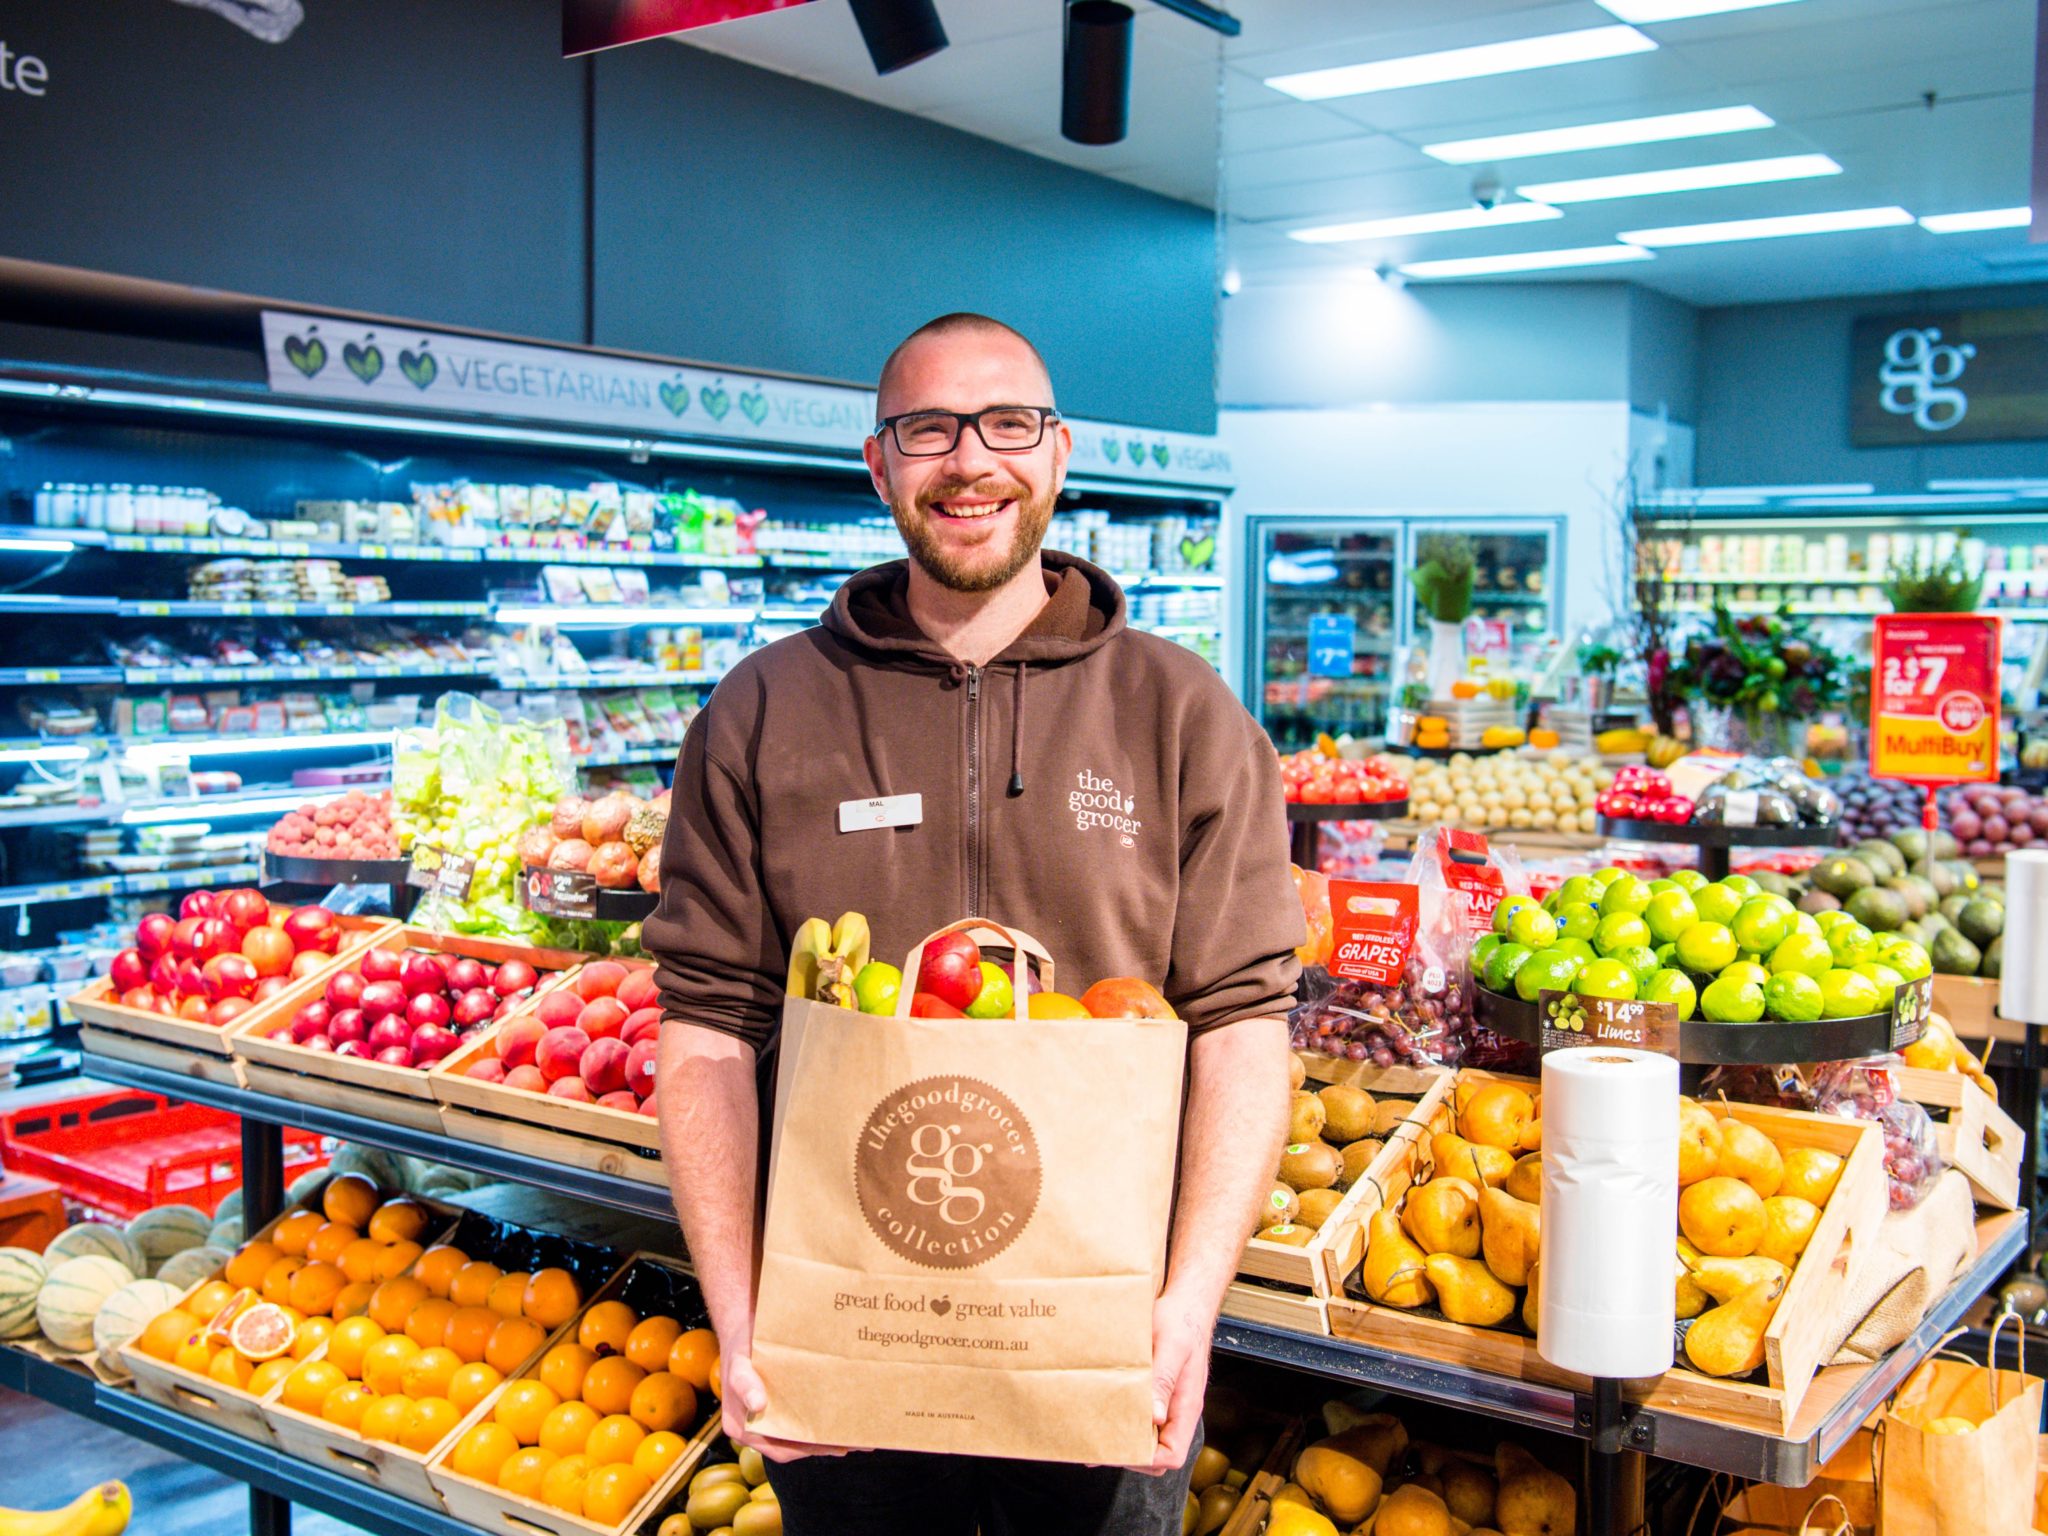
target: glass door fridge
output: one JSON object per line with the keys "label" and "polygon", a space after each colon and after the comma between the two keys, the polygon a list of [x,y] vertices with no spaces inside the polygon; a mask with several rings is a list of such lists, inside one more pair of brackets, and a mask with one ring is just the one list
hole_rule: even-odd
{"label": "glass door fridge", "polygon": [[[1472,618],[1499,622],[1504,628],[1510,656],[1520,661],[1533,656],[1547,637],[1559,634],[1562,620],[1561,519],[1510,519],[1450,518],[1407,521],[1403,573],[1414,569],[1421,561],[1421,541],[1433,534],[1463,535],[1473,544],[1475,560]],[[1404,640],[1426,646],[1430,625],[1411,584],[1406,586]]]}
{"label": "glass door fridge", "polygon": [[1318,733],[1376,738],[1385,732],[1397,635],[1402,533],[1400,522],[1296,518],[1248,516],[1246,534],[1249,655],[1245,672],[1248,706],[1283,752],[1313,745]]}

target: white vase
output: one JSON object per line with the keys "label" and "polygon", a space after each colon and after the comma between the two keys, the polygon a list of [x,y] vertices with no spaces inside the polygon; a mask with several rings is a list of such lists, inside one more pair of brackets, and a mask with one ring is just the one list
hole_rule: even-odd
{"label": "white vase", "polygon": [[1461,622],[1431,620],[1429,649],[1425,682],[1431,701],[1449,700],[1452,696],[1452,685],[1466,675],[1466,650],[1464,626]]}

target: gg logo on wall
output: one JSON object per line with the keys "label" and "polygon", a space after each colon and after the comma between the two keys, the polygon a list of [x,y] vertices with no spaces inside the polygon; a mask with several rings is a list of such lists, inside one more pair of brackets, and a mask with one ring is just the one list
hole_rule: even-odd
{"label": "gg logo on wall", "polygon": [[1032,1129],[1017,1105],[1000,1090],[973,1078],[947,1076],[918,1079],[880,1100],[863,1123],[854,1158],[856,1192],[868,1226],[891,1251],[923,1267],[953,1270],[973,1268],[993,1258],[1020,1237],[1036,1208],[1042,1180],[1040,1154]]}
{"label": "gg logo on wall", "polygon": [[1849,385],[1850,442],[1855,447],[1938,446],[1969,442],[2048,440],[2048,305],[1878,314],[1857,318],[1851,330]]}
{"label": "gg logo on wall", "polygon": [[1955,385],[1978,350],[1973,344],[1943,345],[1941,328],[1902,328],[1886,340],[1884,365],[1879,369],[1880,406],[1892,415],[1910,415],[1920,430],[1931,432],[1947,431],[1962,423],[1968,411],[1966,392]]}

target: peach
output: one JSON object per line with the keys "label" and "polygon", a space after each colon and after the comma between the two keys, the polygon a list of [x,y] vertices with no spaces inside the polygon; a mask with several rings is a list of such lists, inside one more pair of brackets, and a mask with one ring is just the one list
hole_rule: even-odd
{"label": "peach", "polygon": [[465,1075],[471,1078],[501,1084],[507,1078],[507,1070],[503,1061],[495,1057],[485,1056],[470,1065],[466,1070]]}
{"label": "peach", "polygon": [[571,1075],[556,1079],[549,1084],[546,1091],[551,1096],[584,1103],[593,1102],[593,1097],[588,1087],[580,1077]]}
{"label": "peach", "polygon": [[653,970],[649,967],[637,967],[630,970],[619,986],[615,994],[618,1000],[631,1011],[637,1011],[657,1004],[658,993]]}
{"label": "peach", "polygon": [[628,1016],[621,1028],[617,1038],[630,1047],[644,1039],[652,1039],[658,1032],[662,1016],[660,1009],[656,1007],[648,1007],[637,1010]]}
{"label": "peach", "polygon": [[585,965],[572,984],[576,991],[586,1002],[602,997],[612,997],[627,977],[627,969],[617,961],[599,960]]}
{"label": "peach", "polygon": [[545,1092],[549,1083],[537,1067],[529,1063],[511,1069],[505,1074],[504,1083],[506,1087],[537,1093]]}
{"label": "peach", "polygon": [[558,988],[541,996],[532,1012],[542,1025],[549,1028],[574,1025],[584,1005],[583,1001],[571,988]]}
{"label": "peach", "polygon": [[547,1027],[531,1014],[509,1020],[499,1029],[495,1042],[498,1056],[508,1070],[533,1063],[538,1045],[547,1031]]}
{"label": "peach", "polygon": [[659,1113],[658,1100],[652,1096],[641,1101],[639,1113],[648,1117],[658,1117]]}
{"label": "peach", "polygon": [[618,1037],[629,1012],[614,997],[606,996],[585,1003],[575,1021],[576,1026],[593,1039]]}
{"label": "peach", "polygon": [[619,1091],[627,1087],[627,1067],[631,1051],[615,1038],[600,1038],[592,1041],[579,1058],[577,1073],[595,1096]]}
{"label": "peach", "polygon": [[577,1073],[579,1059],[592,1042],[589,1036],[581,1029],[572,1026],[549,1029],[542,1035],[535,1052],[534,1063],[550,1083]]}
{"label": "peach", "polygon": [[596,1101],[599,1105],[628,1113],[637,1113],[639,1109],[639,1100],[631,1092],[620,1090],[599,1096]]}
{"label": "peach", "polygon": [[625,1068],[625,1086],[640,1097],[648,1097],[654,1092],[658,1048],[657,1041],[651,1037],[630,1046]]}

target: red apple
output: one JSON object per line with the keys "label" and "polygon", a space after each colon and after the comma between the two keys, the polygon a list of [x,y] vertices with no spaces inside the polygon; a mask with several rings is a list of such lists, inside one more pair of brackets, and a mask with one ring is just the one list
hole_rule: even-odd
{"label": "red apple", "polygon": [[294,980],[302,979],[325,966],[331,958],[323,952],[316,950],[299,951],[295,956],[287,974]]}
{"label": "red apple", "polygon": [[912,1017],[933,1018],[965,1018],[963,1011],[941,998],[928,992],[918,992],[914,996],[910,1012]]}
{"label": "red apple", "polygon": [[149,984],[157,993],[168,996],[176,992],[182,968],[176,955],[167,952],[158,956],[152,963],[149,973]]}
{"label": "red apple", "polygon": [[492,988],[502,997],[534,987],[539,979],[539,974],[533,966],[521,960],[513,959],[500,965],[491,982]]}
{"label": "red apple", "polygon": [[476,987],[463,992],[456,998],[451,1010],[452,1021],[458,1026],[467,1029],[491,1019],[498,1011],[502,1001],[487,987]]}
{"label": "red apple", "polygon": [[330,1034],[331,1025],[330,1021],[308,1014],[304,1009],[292,1019],[288,1029],[288,1036],[294,1043],[301,1044],[317,1034]]}
{"label": "red apple", "polygon": [[254,1005],[247,999],[236,995],[217,1000],[208,1011],[208,1022],[216,1027],[224,1027],[241,1014],[246,1012]]}
{"label": "red apple", "polygon": [[414,1064],[425,1067],[454,1053],[462,1044],[460,1036],[440,1025],[430,1024],[417,1028],[411,1041]]}
{"label": "red apple", "polygon": [[179,967],[176,991],[181,997],[203,996],[205,989],[205,980],[203,971],[197,960],[188,959]]}
{"label": "red apple", "polygon": [[632,1093],[620,1090],[598,1096],[596,1101],[598,1105],[629,1113],[638,1113],[639,1101]]}
{"label": "red apple", "polygon": [[335,1044],[330,1037],[324,1034],[316,1034],[303,1043],[305,1049],[327,1053],[333,1053],[336,1049]]}
{"label": "red apple", "polygon": [[452,1012],[448,1001],[437,993],[422,992],[412,996],[405,1009],[405,1017],[416,1029],[430,1026],[445,1029],[451,1018]]}
{"label": "red apple", "polygon": [[381,1057],[381,1053],[393,1047],[404,1048],[409,1056],[413,1031],[400,1015],[390,1015],[369,1023],[365,1042]]}
{"label": "red apple", "polygon": [[200,952],[201,933],[208,919],[194,916],[181,919],[174,927],[171,938],[171,951],[180,961],[203,957]]}
{"label": "red apple", "polygon": [[270,920],[270,903],[257,891],[245,888],[229,892],[218,904],[217,914],[243,932],[267,925]]}
{"label": "red apple", "polygon": [[228,997],[245,998],[252,994],[258,978],[254,965],[239,953],[228,952],[216,955],[205,962],[202,971],[204,989],[211,1000],[215,1002]]}
{"label": "red apple", "polygon": [[218,898],[215,893],[205,890],[194,890],[184,895],[180,903],[178,916],[182,919],[200,919],[213,916],[217,908]]}
{"label": "red apple", "polygon": [[379,947],[364,951],[359,968],[366,983],[388,980],[395,981],[400,978],[403,967],[403,960],[399,952]]}
{"label": "red apple", "polygon": [[334,1054],[359,1059],[372,1059],[372,1054],[365,1042],[361,1040],[341,1040],[334,1043]]}
{"label": "red apple", "polygon": [[241,932],[223,919],[216,917],[200,920],[197,943],[199,958],[206,959],[221,954],[240,951]]}
{"label": "red apple", "polygon": [[498,1058],[486,1055],[478,1059],[467,1068],[464,1075],[471,1078],[494,1083],[501,1083],[505,1081],[507,1073],[504,1063]]}
{"label": "red apple", "polygon": [[442,961],[431,955],[415,953],[405,956],[399,979],[410,997],[425,994],[441,995],[449,990],[447,970]]}
{"label": "red apple", "polygon": [[660,1009],[656,1007],[645,1007],[629,1015],[622,1026],[618,1038],[629,1047],[639,1044],[643,1040],[650,1040],[657,1037],[662,1017]]}
{"label": "red apple", "polygon": [[504,1080],[505,1086],[535,1093],[546,1093],[548,1082],[537,1066],[528,1063],[507,1069]]}
{"label": "red apple", "polygon": [[658,990],[652,967],[631,967],[626,977],[620,984],[615,994],[620,1002],[632,1013],[658,1004]]}
{"label": "red apple", "polygon": [[582,1054],[592,1044],[589,1036],[582,1030],[573,1026],[549,1029],[543,1035],[535,1050],[535,1063],[550,1082],[575,1074]]}
{"label": "red apple", "polygon": [[964,933],[951,933],[936,940],[925,947],[915,991],[932,995],[955,1009],[964,1010],[978,997],[982,982],[979,948]]}
{"label": "red apple", "polygon": [[111,983],[117,991],[125,992],[147,985],[151,967],[139,948],[122,949],[114,958],[108,972]]}
{"label": "red apple", "polygon": [[580,997],[586,1001],[614,995],[627,975],[626,967],[616,962],[607,960],[598,960],[585,965],[572,984]]}
{"label": "red apple", "polygon": [[263,976],[257,983],[253,995],[256,1001],[265,1001],[288,988],[291,984],[287,977],[280,975]]}
{"label": "red apple", "polygon": [[324,989],[324,998],[332,1008],[355,1008],[361,1006],[365,983],[361,975],[353,971],[344,970],[336,973],[329,978]]}
{"label": "red apple", "polygon": [[412,1067],[412,1056],[409,1046],[400,1044],[390,1046],[374,1051],[372,1059],[382,1064],[399,1067]]}
{"label": "red apple", "polygon": [[317,950],[330,955],[337,952],[340,941],[340,930],[333,913],[318,905],[297,908],[284,919],[284,930],[300,951]]}
{"label": "red apple", "polygon": [[578,1061],[576,1075],[582,1078],[594,1097],[621,1090],[627,1086],[626,1072],[629,1050],[615,1038],[596,1038],[582,1053]]}
{"label": "red apple", "polygon": [[589,1089],[579,1077],[571,1075],[552,1080],[548,1085],[546,1091],[550,1096],[585,1103],[592,1102],[593,1097]]}
{"label": "red apple", "polygon": [[541,996],[535,1004],[534,1013],[543,1025],[551,1028],[575,1025],[584,1007],[583,1001],[573,988],[556,989]]}
{"label": "red apple", "polygon": [[154,961],[169,949],[173,932],[176,927],[176,920],[166,913],[148,913],[139,920],[136,931],[136,947],[147,960]]}
{"label": "red apple", "polygon": [[204,1022],[211,1006],[203,995],[195,993],[181,997],[176,1010],[177,1016],[192,1022]]}
{"label": "red apple", "polygon": [[481,962],[469,957],[459,957],[446,962],[446,988],[455,994],[489,985],[489,974]]}
{"label": "red apple", "polygon": [[389,1015],[403,1014],[408,998],[401,984],[394,979],[370,981],[362,990],[360,1005],[365,1015],[373,1021]]}
{"label": "red apple", "polygon": [[144,985],[129,989],[121,993],[119,999],[122,1006],[145,1011],[154,1011],[156,996],[150,987]]}
{"label": "red apple", "polygon": [[305,1032],[312,1033],[324,1028],[339,1014],[323,999],[314,999],[301,1006],[293,1016],[292,1022],[295,1027],[303,1021],[309,1021]]}
{"label": "red apple", "polygon": [[535,1016],[527,1015],[506,1022],[495,1037],[497,1054],[509,1070],[534,1062],[538,1045],[547,1030]]}
{"label": "red apple", "polygon": [[325,1031],[338,1046],[351,1041],[367,1043],[368,1024],[359,1010],[343,1010],[332,1015]]}
{"label": "red apple", "polygon": [[625,1071],[625,1087],[638,1096],[644,1098],[654,1094],[658,1048],[657,1040],[650,1038],[633,1045],[629,1049]]}
{"label": "red apple", "polygon": [[613,996],[603,996],[586,1003],[581,1010],[575,1024],[592,1038],[617,1038],[628,1015],[627,1009]]}

